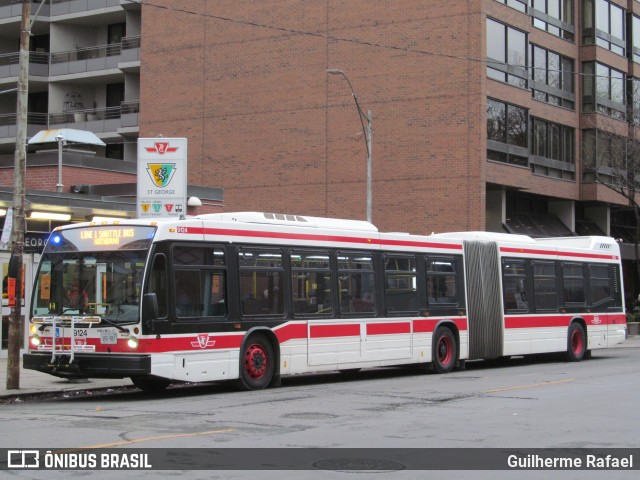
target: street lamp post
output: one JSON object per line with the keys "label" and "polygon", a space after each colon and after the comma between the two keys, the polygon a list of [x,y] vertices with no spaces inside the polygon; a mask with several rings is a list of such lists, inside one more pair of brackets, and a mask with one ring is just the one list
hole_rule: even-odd
{"label": "street lamp post", "polygon": [[[347,82],[351,90],[352,96],[356,105],[363,131],[366,149],[367,173],[366,211],[366,219],[368,222],[372,222],[372,115],[371,110],[367,110],[367,114],[365,114],[360,105],[352,85],[344,71],[339,69],[328,69],[327,74],[342,75]],[[365,118],[367,121],[367,126],[364,122]]]}
{"label": "street lamp post", "polygon": [[62,175],[62,155],[63,147],[66,143],[63,134],[58,134],[55,138],[58,144],[58,182],[56,186],[56,192],[63,192]]}

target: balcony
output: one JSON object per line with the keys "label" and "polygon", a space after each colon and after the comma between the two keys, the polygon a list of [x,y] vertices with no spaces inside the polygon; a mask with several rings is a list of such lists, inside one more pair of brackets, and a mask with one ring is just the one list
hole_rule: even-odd
{"label": "balcony", "polygon": [[[125,133],[136,131],[139,126],[138,116],[139,112],[139,101],[132,101],[122,102],[120,106],[79,110],[50,114],[29,112],[27,120],[28,127],[27,136],[31,137],[41,130],[57,128],[72,128],[91,131],[97,133],[106,133],[123,131]],[[16,113],[0,114],[0,139],[16,139]]]}
{"label": "balcony", "polygon": [[[11,52],[13,53],[0,54],[0,79],[4,79],[14,77],[18,78],[19,72],[19,52]],[[30,52],[29,59],[29,75],[34,76],[40,76],[47,77],[49,73],[49,53],[45,52]]]}
{"label": "balcony", "polygon": [[104,70],[117,69],[120,61],[121,43],[91,47],[81,48],[72,51],[51,53],[50,76],[55,76],[84,73]]}
{"label": "balcony", "polygon": [[68,15],[79,14],[90,11],[112,7],[120,7],[120,0],[51,0],[52,5],[51,8],[51,16]]}
{"label": "balcony", "polygon": [[134,37],[126,37],[119,43],[97,46],[79,48],[74,50],[62,52],[50,53],[50,75],[54,76],[76,74],[105,70],[118,69],[121,63],[131,64],[139,61],[140,36]]}
{"label": "balcony", "polygon": [[122,102],[120,106],[114,107],[95,108],[69,111],[62,113],[53,113],[49,115],[49,128],[71,128],[83,130],[88,130],[97,133],[117,132],[123,128],[138,128],[139,101],[129,101],[127,102]]}
{"label": "balcony", "polygon": [[[18,20],[21,18],[22,10],[22,0],[0,0],[0,19],[15,18]],[[40,4],[47,0],[32,0],[32,16],[41,7],[39,15],[45,17],[49,15],[50,7],[48,2],[41,6]]]}
{"label": "balcony", "polygon": [[[0,114],[0,139],[15,139],[17,134],[16,119],[16,113],[11,113],[9,114]],[[48,115],[45,113],[39,113],[29,112],[27,118],[27,136],[33,136],[39,131],[45,129],[47,125],[47,119]]]}
{"label": "balcony", "polygon": [[132,66],[136,66],[139,70],[140,54],[140,45],[141,43],[140,36],[124,37],[121,42],[121,63],[119,67],[123,71],[128,69]]}

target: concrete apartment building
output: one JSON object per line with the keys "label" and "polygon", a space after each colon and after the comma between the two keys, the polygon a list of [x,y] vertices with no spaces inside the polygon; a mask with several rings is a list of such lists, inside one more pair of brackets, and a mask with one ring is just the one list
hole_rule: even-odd
{"label": "concrete apartment building", "polygon": [[[65,192],[56,194],[56,154],[53,147],[28,152],[27,187],[32,203],[71,213],[73,222],[97,211],[132,213],[131,190],[123,186],[135,182],[137,137],[187,137],[189,142],[189,183],[211,211],[255,210],[358,219],[366,219],[367,171],[366,113],[371,110],[372,220],[380,230],[425,233],[459,230],[485,230],[546,236],[603,233],[623,240],[627,296],[634,297],[638,290],[632,264],[635,221],[626,200],[595,180],[592,158],[603,152],[611,130],[622,138],[634,138],[639,133],[627,114],[640,106],[640,99],[628,94],[640,80],[640,2],[635,0],[289,0],[267,1],[209,0],[46,0],[32,28],[29,93],[29,137],[46,128],[75,128],[92,131],[107,145],[88,152],[66,151],[63,169]],[[10,207],[15,143],[15,91],[18,67],[20,1],[0,0],[0,208]],[[29,223],[28,229],[48,230],[56,224]],[[33,2],[34,14],[42,3]]]}

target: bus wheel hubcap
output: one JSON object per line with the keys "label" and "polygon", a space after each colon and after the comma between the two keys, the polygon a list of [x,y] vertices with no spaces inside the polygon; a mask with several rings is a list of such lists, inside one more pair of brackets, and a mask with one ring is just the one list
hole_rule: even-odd
{"label": "bus wheel hubcap", "polygon": [[578,354],[582,351],[583,345],[583,340],[581,335],[578,331],[574,331],[572,337],[572,344],[573,352],[577,354]]}
{"label": "bus wheel hubcap", "polygon": [[247,350],[245,357],[245,367],[247,372],[252,378],[257,379],[261,378],[265,374],[267,363],[267,357],[260,345],[251,345]]}
{"label": "bus wheel hubcap", "polygon": [[441,338],[438,345],[438,354],[441,364],[445,365],[449,363],[451,359],[451,349],[447,338]]}

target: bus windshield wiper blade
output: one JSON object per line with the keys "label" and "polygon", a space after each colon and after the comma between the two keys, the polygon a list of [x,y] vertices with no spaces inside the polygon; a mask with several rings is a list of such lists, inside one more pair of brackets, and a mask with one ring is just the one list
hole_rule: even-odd
{"label": "bus windshield wiper blade", "polygon": [[118,329],[119,331],[129,333],[129,331],[130,330],[126,329],[115,322],[106,318],[102,317],[102,321]]}

